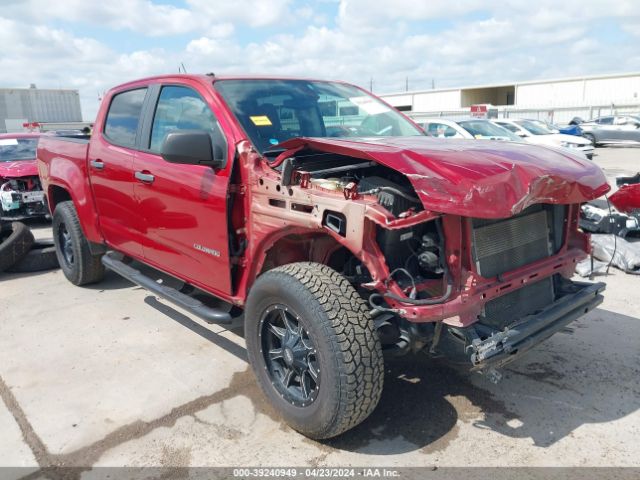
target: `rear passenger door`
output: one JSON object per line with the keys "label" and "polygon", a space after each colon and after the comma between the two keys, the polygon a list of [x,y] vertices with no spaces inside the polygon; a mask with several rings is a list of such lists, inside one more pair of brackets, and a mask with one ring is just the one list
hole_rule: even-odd
{"label": "rear passenger door", "polygon": [[137,258],[142,258],[142,221],[133,189],[133,166],[135,150],[141,122],[140,121],[147,88],[136,88],[115,93],[111,98],[104,122],[92,136],[88,156],[89,163],[88,169],[102,233],[108,244],[117,250]]}
{"label": "rear passenger door", "polygon": [[175,164],[167,162],[160,155],[163,142],[167,133],[178,130],[205,130],[214,134],[215,129],[223,136],[220,126],[206,98],[208,94],[203,87],[174,84],[153,86],[155,94],[147,111],[148,124],[143,135],[146,140],[134,159],[134,173],[136,180],[134,190],[138,203],[138,213],[144,220],[144,256],[147,263],[207,290],[227,294],[231,293],[226,204],[226,198],[229,180],[230,159],[225,168],[215,170],[208,166]]}

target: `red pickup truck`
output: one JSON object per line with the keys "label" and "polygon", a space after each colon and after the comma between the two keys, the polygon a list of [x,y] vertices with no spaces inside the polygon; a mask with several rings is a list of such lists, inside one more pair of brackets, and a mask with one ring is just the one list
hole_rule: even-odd
{"label": "red pickup truck", "polygon": [[[609,191],[603,173],[593,163],[551,148],[507,142],[483,142],[429,138],[408,118],[364,90],[346,83],[299,79],[174,75],[137,80],[114,88],[105,96],[90,139],[42,137],[38,150],[38,168],[53,217],[53,229],[59,260],[66,277],[77,286],[101,280],[105,266],[207,321],[225,323],[242,314],[249,358],[264,393],[292,427],[313,438],[329,438],[348,430],[366,418],[377,404],[383,384],[383,356],[422,352],[467,362],[474,370],[490,371],[511,361],[602,302],[603,285],[570,281],[576,263],[589,251],[588,236],[578,230],[579,205]],[[172,288],[145,275],[132,259],[179,279],[182,288]],[[216,298],[217,304],[202,300],[202,291]]]}

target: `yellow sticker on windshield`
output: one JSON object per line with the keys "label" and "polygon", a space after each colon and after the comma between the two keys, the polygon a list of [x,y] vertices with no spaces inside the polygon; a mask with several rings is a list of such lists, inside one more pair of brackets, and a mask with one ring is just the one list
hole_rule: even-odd
{"label": "yellow sticker on windshield", "polygon": [[272,123],[268,117],[264,115],[260,116],[250,116],[251,121],[257,126],[270,126],[273,124]]}

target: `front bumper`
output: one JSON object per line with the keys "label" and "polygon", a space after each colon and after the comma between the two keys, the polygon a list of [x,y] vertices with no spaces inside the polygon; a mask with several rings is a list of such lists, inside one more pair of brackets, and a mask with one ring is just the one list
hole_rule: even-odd
{"label": "front bumper", "polygon": [[44,199],[44,194],[40,191],[21,192],[5,189],[0,194],[0,218],[11,220],[20,220],[28,218],[41,217],[49,214],[48,207]]}
{"label": "front bumper", "polygon": [[581,316],[592,310],[604,300],[601,292],[605,290],[606,285],[602,283],[571,282],[577,291],[564,295],[539,313],[528,316],[512,324],[509,328],[494,334],[483,340],[477,337],[467,345],[466,350],[474,369],[481,370],[489,368],[499,368],[517,359],[529,350],[553,335]]}

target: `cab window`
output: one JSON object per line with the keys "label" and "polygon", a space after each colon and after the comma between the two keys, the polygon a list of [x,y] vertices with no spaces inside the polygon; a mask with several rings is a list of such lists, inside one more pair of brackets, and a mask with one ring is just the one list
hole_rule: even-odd
{"label": "cab window", "polygon": [[136,135],[141,115],[142,108],[147,89],[143,88],[139,89],[126,91],[115,95],[112,99],[107,115],[103,132],[106,138],[111,142],[120,146],[129,147],[134,147],[136,143]]}
{"label": "cab window", "polygon": [[177,130],[204,130],[213,134],[219,131],[219,126],[211,110],[199,94],[190,88],[181,86],[166,86],[161,89],[152,125],[149,150],[156,153],[160,153],[165,136],[170,132]]}

